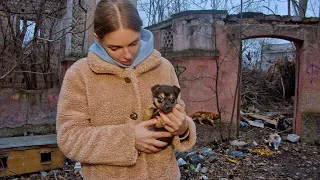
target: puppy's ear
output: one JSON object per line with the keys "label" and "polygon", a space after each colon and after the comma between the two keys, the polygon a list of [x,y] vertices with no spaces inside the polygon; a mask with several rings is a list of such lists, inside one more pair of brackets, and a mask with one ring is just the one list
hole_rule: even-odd
{"label": "puppy's ear", "polygon": [[160,87],[160,85],[158,84],[156,85],[151,88],[151,89],[153,96],[156,97],[158,95],[158,91]]}
{"label": "puppy's ear", "polygon": [[180,88],[176,86],[173,86],[176,96],[177,98],[180,92]]}

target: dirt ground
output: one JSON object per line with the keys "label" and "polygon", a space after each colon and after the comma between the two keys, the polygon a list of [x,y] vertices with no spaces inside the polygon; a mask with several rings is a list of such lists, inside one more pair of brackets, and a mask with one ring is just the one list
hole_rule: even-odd
{"label": "dirt ground", "polygon": [[[319,144],[292,143],[286,140],[287,134],[281,134],[282,140],[278,151],[276,151],[265,143],[264,139],[268,139],[269,134],[273,133],[275,129],[268,128],[246,127],[240,127],[240,135],[237,140],[249,143],[243,147],[233,146],[228,142],[209,141],[209,139],[214,140],[218,133],[218,126],[214,127],[209,125],[203,125],[197,124],[198,139],[198,143],[194,149],[195,153],[204,157],[201,167],[205,167],[208,171],[206,173],[196,172],[191,168],[189,164],[180,167],[182,174],[182,179],[246,179],[244,180],[251,179],[297,179],[320,180],[320,148]],[[268,147],[273,154],[269,158],[256,152],[258,148],[264,148]],[[243,152],[245,156],[228,159],[228,154],[236,150]],[[208,155],[204,154],[204,149],[208,149],[212,147],[214,154]],[[209,162],[211,156],[216,158],[215,162]],[[253,141],[257,142],[258,146],[254,146]],[[236,159],[236,162],[230,162]]]}
{"label": "dirt ground", "polygon": [[[272,179],[279,180],[284,179],[288,180],[293,179],[320,180],[320,144],[315,144],[293,143],[285,140],[287,134],[279,134],[283,137],[278,151],[276,151],[270,146],[270,150],[273,154],[269,157],[256,153],[257,148],[263,148],[268,147],[264,140],[267,139],[269,134],[274,132],[274,129],[268,128],[248,127],[240,127],[240,135],[237,140],[247,142],[246,146],[233,146],[229,142],[221,142],[218,140],[219,132],[218,125],[212,126],[207,124],[201,125],[197,123],[197,127],[198,139],[195,148],[187,152],[182,153],[176,152],[177,159],[182,158],[188,163],[180,166],[182,180],[210,179],[215,180],[229,180]],[[58,169],[40,173],[35,173],[12,177],[0,178],[1,179],[11,179],[20,180],[24,179],[35,180],[45,179],[74,180],[74,179],[81,180],[82,178],[79,171],[74,170],[74,164],[71,162],[62,169]],[[192,166],[188,160],[189,154],[195,154],[202,158],[200,163],[199,172],[195,168],[197,165]],[[245,155],[242,157],[232,157],[228,155],[234,150],[240,151]],[[212,149],[210,154],[204,152]],[[251,142],[255,141],[258,145],[256,146]]]}

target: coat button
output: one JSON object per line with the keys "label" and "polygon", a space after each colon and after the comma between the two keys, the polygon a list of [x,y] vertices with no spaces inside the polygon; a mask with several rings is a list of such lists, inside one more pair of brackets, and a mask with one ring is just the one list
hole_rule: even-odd
{"label": "coat button", "polygon": [[130,117],[132,120],[136,120],[138,117],[137,112],[136,114],[135,112],[131,114]]}
{"label": "coat button", "polygon": [[126,83],[130,83],[131,82],[130,78],[127,77],[125,78],[124,79]]}

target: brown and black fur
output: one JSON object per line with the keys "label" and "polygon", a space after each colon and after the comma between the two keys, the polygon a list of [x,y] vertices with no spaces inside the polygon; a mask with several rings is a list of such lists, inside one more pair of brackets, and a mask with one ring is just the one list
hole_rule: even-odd
{"label": "brown and black fur", "polygon": [[[158,121],[156,125],[149,128],[152,130],[155,131],[168,131],[164,128],[165,124],[159,113],[159,111],[163,112],[165,114],[170,113],[177,102],[177,99],[180,93],[180,89],[176,86],[162,85],[156,85],[151,88],[153,99],[153,106],[147,113],[147,117],[144,118],[145,120],[154,118],[158,115]],[[170,138],[160,138],[159,140],[166,142],[171,145],[173,137],[168,137]]]}
{"label": "brown and black fur", "polygon": [[194,121],[198,120],[200,124],[205,124],[201,121],[206,121],[210,122],[211,126],[212,125],[216,124],[219,117],[219,114],[215,112],[213,112],[199,111],[194,113],[190,116]]}

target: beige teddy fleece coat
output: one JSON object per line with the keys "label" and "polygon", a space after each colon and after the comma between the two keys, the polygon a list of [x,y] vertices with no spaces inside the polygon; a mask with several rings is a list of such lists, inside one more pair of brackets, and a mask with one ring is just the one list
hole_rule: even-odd
{"label": "beige teddy fleece coat", "polygon": [[[134,125],[142,121],[143,113],[149,107],[153,104],[152,99],[151,87],[156,84],[179,85],[172,65],[168,60],[164,59],[158,51],[154,50],[152,54],[135,68],[121,68],[106,62],[101,59],[93,52],[89,52],[88,57],[81,59],[69,68],[65,75],[59,98],[57,117],[57,138],[58,145],[62,152],[70,159],[81,162],[84,179],[96,179],[100,180],[107,179],[127,180],[135,179],[139,180],[180,179],[180,172],[174,154],[173,147],[180,151],[184,151],[193,147],[196,141],[196,131],[194,123],[190,117],[187,117],[190,134],[186,140],[180,141],[179,136],[174,137],[173,146],[170,146],[158,153],[154,154],[150,154],[142,153],[138,156],[138,151],[135,147],[135,134]],[[179,99],[179,103],[184,106],[184,102]]]}

